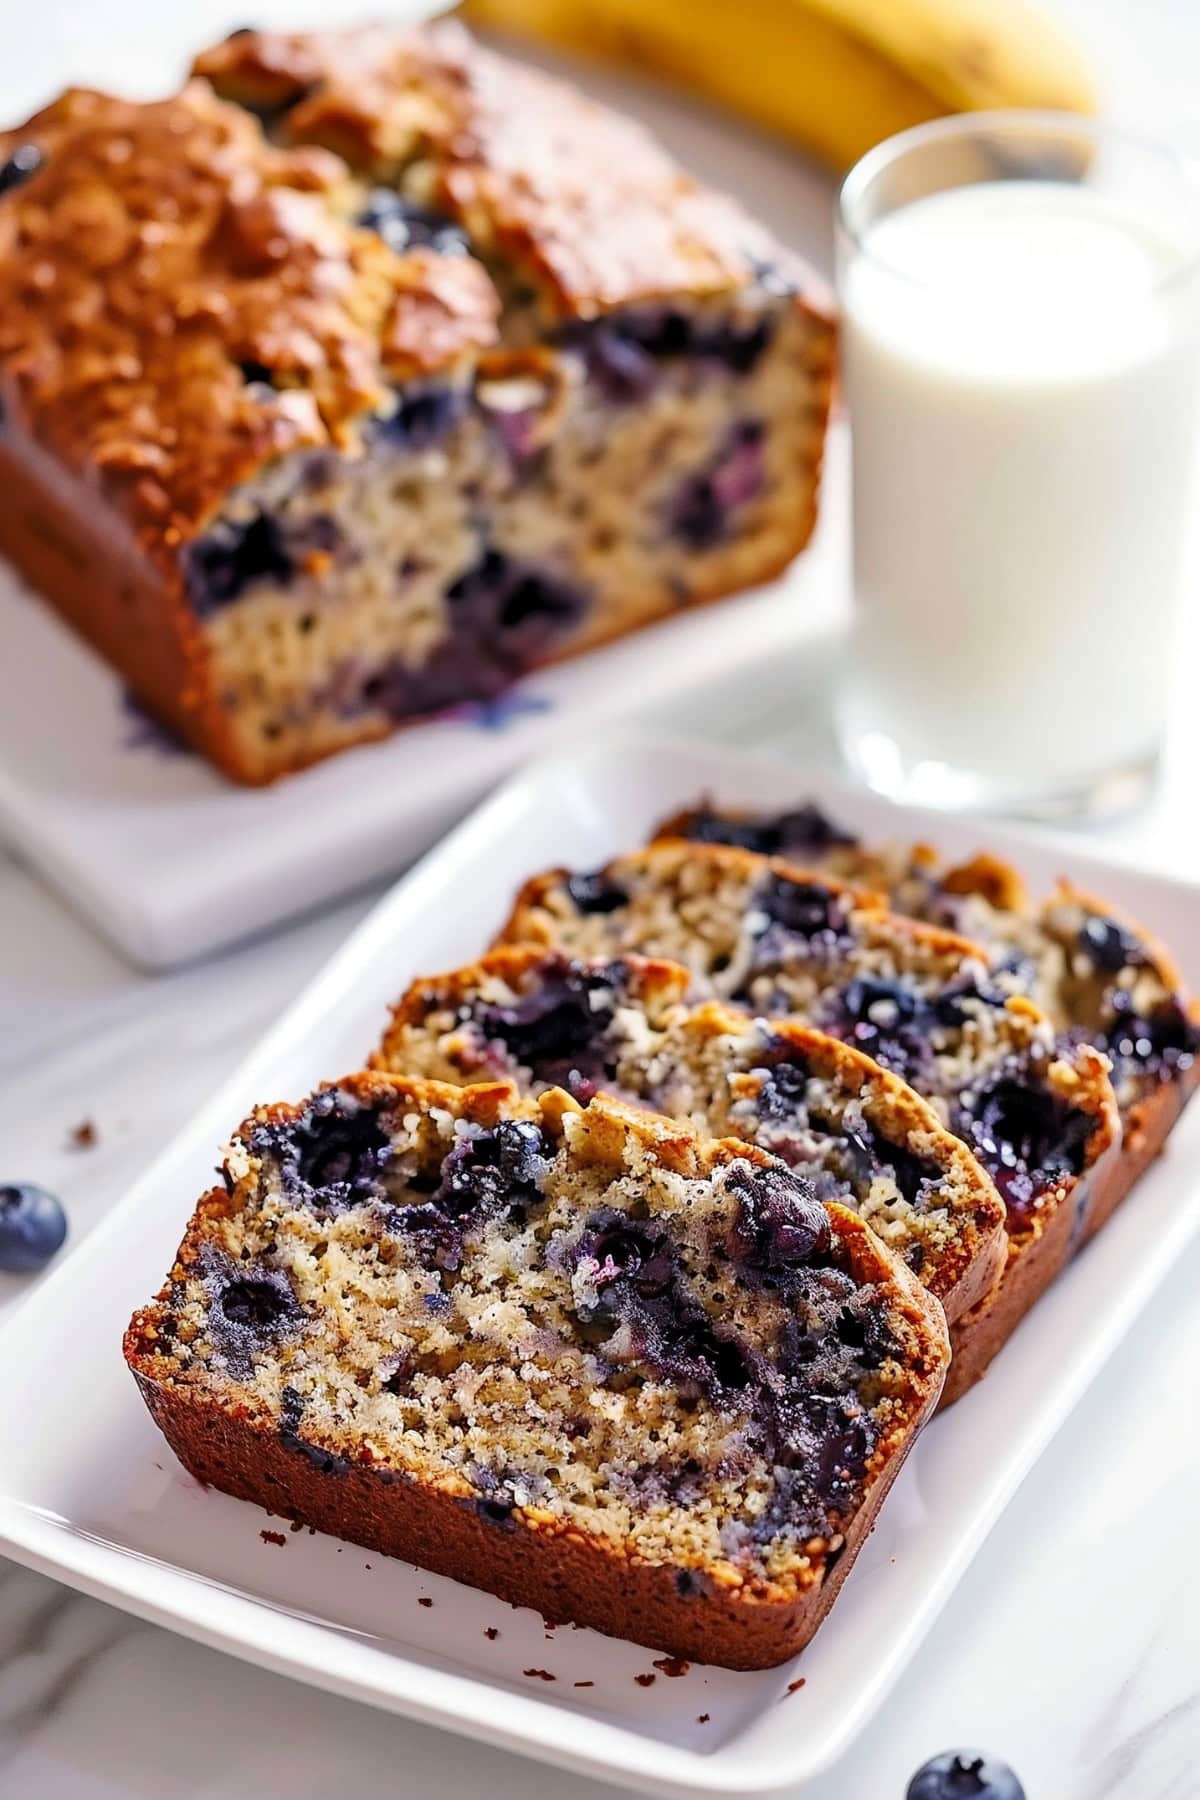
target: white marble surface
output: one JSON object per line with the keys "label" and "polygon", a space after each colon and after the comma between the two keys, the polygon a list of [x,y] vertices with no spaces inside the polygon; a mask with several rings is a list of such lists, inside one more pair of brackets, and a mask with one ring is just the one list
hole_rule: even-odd
{"label": "white marble surface", "polygon": [[[1200,1588],[1195,1551],[1200,1442],[1193,1373],[1200,1361],[1200,1247],[1187,1258],[1021,1490],[949,1605],[918,1663],[841,1766],[805,1793],[813,1800],[901,1800],[908,1775],[934,1749],[979,1741],[1013,1762],[1033,1800],[1193,1800],[1200,1795]],[[339,1792],[532,1800],[601,1800],[608,1791],[293,1685],[134,1621],[16,1567],[0,1563],[0,1800],[46,1795],[51,1800],[246,1800],[257,1795],[320,1800]],[[367,896],[202,967],[154,980],[125,968],[34,878],[0,853],[0,1175],[35,1178],[63,1195],[77,1243],[362,914]],[[21,57],[6,52],[0,85],[6,117],[71,75],[135,83],[182,45],[238,20],[224,4],[82,6],[82,0],[46,0],[21,18]],[[1120,111],[1200,145],[1200,15],[1193,0],[1058,0],[1058,9],[1092,35]],[[1200,875],[1200,835],[1191,758],[1178,757],[1159,805],[1113,841],[1125,854]],[[256,16],[330,16],[330,5],[272,3]],[[0,1370],[9,1381],[72,1380],[72,1370]],[[70,1129],[87,1118],[99,1131],[95,1148],[70,1149]],[[0,1275],[0,1317],[30,1289]],[[1180,677],[1194,691],[1193,632]]]}

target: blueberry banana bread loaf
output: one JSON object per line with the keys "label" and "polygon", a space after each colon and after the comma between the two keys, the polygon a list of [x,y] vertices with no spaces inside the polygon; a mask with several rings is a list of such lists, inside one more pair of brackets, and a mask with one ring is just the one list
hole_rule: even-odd
{"label": "blueberry banana bread loaf", "polygon": [[1122,1149],[1094,1188],[1081,1242],[1099,1230],[1155,1156],[1200,1080],[1200,1016],[1185,994],[1172,958],[1150,935],[1110,907],[1063,881],[1047,901],[1034,902],[1015,868],[986,852],[954,866],[925,844],[866,846],[810,803],[777,815],[724,812],[706,803],[663,823],[658,835],[714,843],[725,842],[772,854],[886,891],[895,911],[961,932],[987,948],[998,981],[1035,999],[1067,1042],[1091,1045],[1108,1056],[1122,1123]]}
{"label": "blueberry banana bread loaf", "polygon": [[73,90],[0,140],[0,547],[120,671],[146,705],[237,779],[259,783],[454,702],[493,695],[525,670],[774,574],[801,548],[812,526],[830,379],[833,326],[815,282],[732,203],[692,183],[645,133],[554,82],[478,49],[455,24],[285,39],[241,33],[200,60],[228,100],[197,79],[175,98],[143,105]]}
{"label": "blueberry banana bread loaf", "polygon": [[496,949],[475,965],[415,982],[399,1003],[372,1066],[391,1072],[452,1082],[507,1080],[532,1095],[557,1084],[584,1102],[601,1090],[685,1123],[703,1134],[757,1144],[807,1175],[817,1194],[854,1208],[956,1319],[988,1293],[1006,1262],[1005,1209],[979,1163],[908,1086],[846,1043],[789,1021],[756,1021],[713,1002],[681,1004],[691,977],[683,968],[628,955],[589,961],[531,948]]}
{"label": "blueberry banana bread loaf", "polygon": [[297,1520],[492,1591],[509,1601],[689,1658],[744,1668],[771,1666],[799,1651],[820,1624],[941,1386],[949,1355],[942,1309],[851,1211],[819,1202],[804,1179],[753,1147],[705,1139],[601,1097],[583,1109],[560,1091],[522,1102],[507,1085],[459,1088],[359,1074],[298,1105],[260,1109],[232,1144],[222,1186],[200,1201],[164,1289],[130,1324],[125,1351],[153,1417],[197,1479]]}
{"label": "blueberry banana bread loaf", "polygon": [[836,881],[741,849],[676,841],[661,842],[582,875],[556,869],[531,880],[520,895],[501,939],[559,947],[570,955],[601,956],[632,950],[679,961],[691,970],[696,986],[766,1018],[789,1015],[853,1044],[911,1085],[978,1157],[1007,1205],[1006,1269],[990,1295],[953,1327],[955,1361],[947,1391],[954,1397],[977,1379],[1019,1321],[1064,1265],[1090,1212],[1092,1186],[1104,1177],[1117,1145],[1118,1115],[1104,1057],[1090,1046],[1062,1046],[1040,1009],[995,981],[984,949],[951,933],[889,913],[878,900]]}

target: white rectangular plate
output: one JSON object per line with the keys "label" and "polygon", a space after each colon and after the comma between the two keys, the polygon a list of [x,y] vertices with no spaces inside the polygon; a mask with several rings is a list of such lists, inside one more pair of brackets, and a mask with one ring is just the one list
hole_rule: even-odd
{"label": "white rectangular plate", "polygon": [[[654,821],[706,790],[729,802],[780,805],[811,795],[869,835],[922,835],[962,854],[978,847],[979,827],[896,810],[771,760],[625,735],[537,765],[505,786],[389,895],[232,1079],[106,1221],[29,1301],[0,1336],[0,1523],[0,1549],[79,1587],[206,1642],[323,1687],[657,1795],[788,1795],[843,1750],[909,1660],[1001,1508],[1200,1223],[1200,1106],[1183,1120],[1162,1163],[1023,1326],[982,1385],[923,1435],[825,1628],[795,1667],[747,1676],[701,1668],[642,1687],[635,1677],[654,1672],[653,1653],[511,1610],[487,1596],[327,1538],[286,1532],[282,1546],[261,1535],[279,1525],[256,1508],[201,1489],[178,1468],[148,1419],[119,1353],[129,1313],[159,1287],[194,1199],[209,1183],[218,1146],[254,1102],[293,1097],[359,1063],[383,1027],[386,1005],[413,976],[475,957],[501,922],[518,881],[550,863],[589,867],[642,839]],[[1077,857],[1070,872],[1158,928],[1200,974],[1192,937],[1197,890]],[[987,829],[1040,886],[1053,880],[1059,853]]]}
{"label": "white rectangular plate", "polygon": [[[744,596],[693,610],[570,662],[533,674],[498,702],[461,708],[259,790],[240,789],[129,710],[121,681],[0,563],[0,830],[121,952],[145,967],[168,967],[262,929],[383,875],[395,874],[505,774],[552,743],[571,743],[614,718],[650,714],[671,729],[689,729],[720,711],[730,736],[739,712],[752,718],[765,673],[792,667],[797,705],[816,646],[843,614],[847,537],[844,456],[830,457],[817,537],[785,578]],[[636,111],[696,171],[739,195],[792,245],[820,260],[827,250],[832,194],[827,178],[786,149],[655,89],[582,67],[570,71],[604,98]],[[148,85],[164,88],[185,56],[177,62],[144,74]],[[405,13],[433,10],[414,0]]]}

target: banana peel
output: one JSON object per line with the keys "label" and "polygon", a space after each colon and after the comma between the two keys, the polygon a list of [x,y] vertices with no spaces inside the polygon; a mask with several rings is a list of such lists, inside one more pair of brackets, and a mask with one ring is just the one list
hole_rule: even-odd
{"label": "banana peel", "polygon": [[1011,107],[1036,107],[1094,113],[1097,97],[1083,57],[1043,16],[1020,0],[464,0],[458,14],[472,24],[541,41],[560,49],[677,83],[765,129],[791,139],[839,172],[893,133],[952,112]]}

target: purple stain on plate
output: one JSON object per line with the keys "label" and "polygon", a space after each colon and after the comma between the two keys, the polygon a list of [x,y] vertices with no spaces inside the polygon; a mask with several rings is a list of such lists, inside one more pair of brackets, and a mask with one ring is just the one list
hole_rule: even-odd
{"label": "purple stain on plate", "polygon": [[502,732],[521,719],[546,713],[552,710],[553,702],[546,696],[514,694],[510,693],[479,701],[468,702],[445,709],[438,717],[445,721],[470,724],[484,731],[495,733]]}
{"label": "purple stain on plate", "polygon": [[122,748],[153,751],[161,756],[170,758],[190,756],[196,754],[189,745],[153,714],[148,711],[134,693],[127,688],[122,690],[120,705],[126,728],[126,734],[122,740]]}

